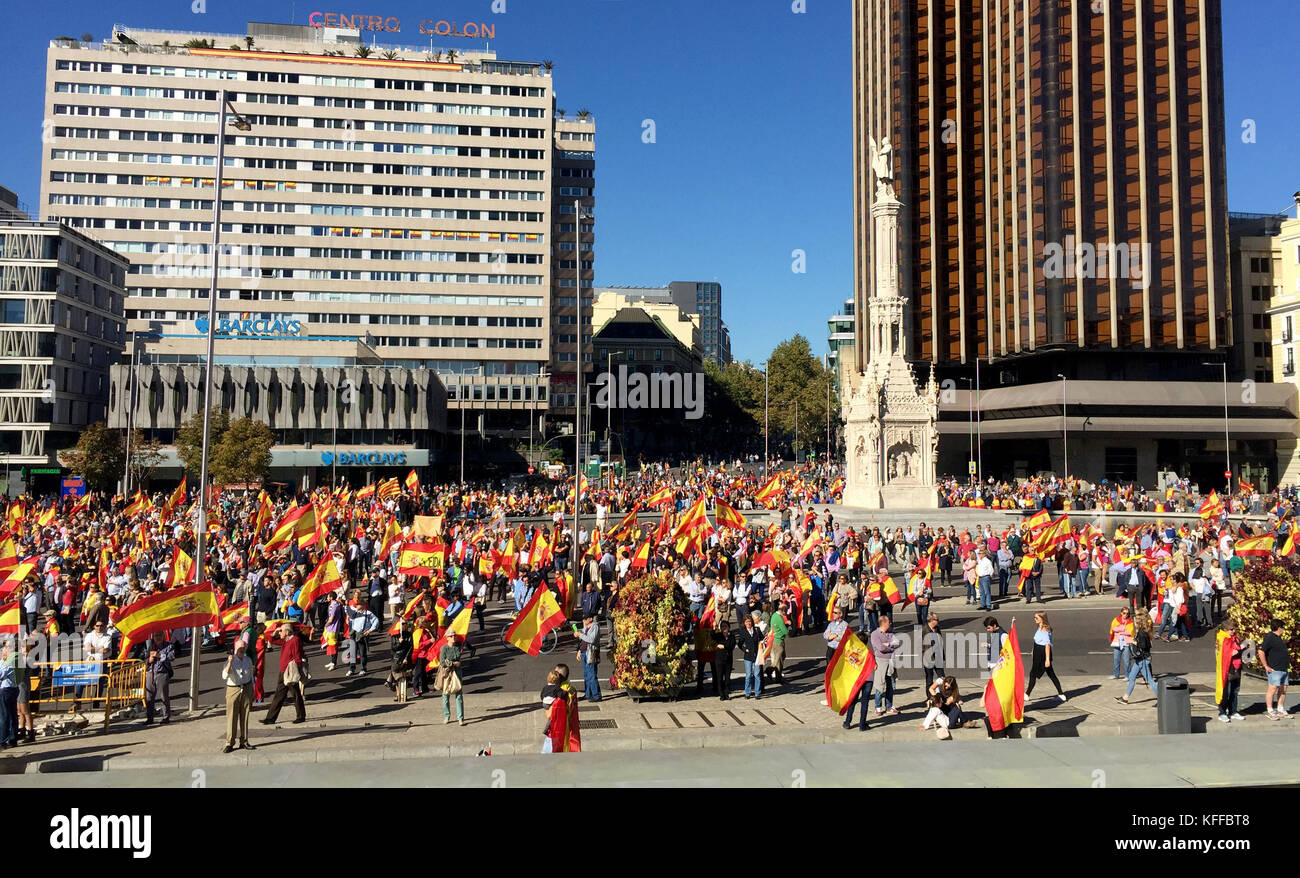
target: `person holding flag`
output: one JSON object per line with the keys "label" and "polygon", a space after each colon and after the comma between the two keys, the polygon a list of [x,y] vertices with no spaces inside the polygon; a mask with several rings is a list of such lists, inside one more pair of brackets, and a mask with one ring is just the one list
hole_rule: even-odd
{"label": "person holding flag", "polygon": [[1240,688],[1243,663],[1241,656],[1245,646],[1237,639],[1236,623],[1230,619],[1224,622],[1216,636],[1215,662],[1216,670],[1216,685],[1215,700],[1219,710],[1217,720],[1224,723],[1245,720],[1238,711],[1238,696]]}
{"label": "person holding flag", "polygon": [[[1135,630],[1128,649],[1130,662],[1127,674],[1127,687],[1124,696],[1116,696],[1116,700],[1127,705],[1140,675],[1145,681],[1158,701],[1158,690],[1152,676],[1151,663],[1151,650],[1153,625],[1149,613],[1142,613],[1137,616],[1135,623],[1129,623]],[[1127,608],[1124,613],[1128,613]]]}

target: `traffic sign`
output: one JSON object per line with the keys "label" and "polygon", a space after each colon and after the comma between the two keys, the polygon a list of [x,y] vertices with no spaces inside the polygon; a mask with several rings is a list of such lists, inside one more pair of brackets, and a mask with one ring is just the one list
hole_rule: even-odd
{"label": "traffic sign", "polygon": [[977,474],[977,465],[975,461],[968,461],[968,471],[969,475],[973,476]]}

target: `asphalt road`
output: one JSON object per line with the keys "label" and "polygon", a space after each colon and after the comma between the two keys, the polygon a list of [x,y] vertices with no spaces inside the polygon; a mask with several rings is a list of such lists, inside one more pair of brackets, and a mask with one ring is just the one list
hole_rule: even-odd
{"label": "asphalt road", "polygon": [[[1044,577],[1046,603],[1029,605],[1014,597],[1002,601],[993,613],[1007,630],[1014,619],[1026,668],[1032,651],[1033,611],[1047,611],[1054,630],[1054,661],[1060,675],[1110,677],[1113,657],[1107,642],[1108,625],[1124,603],[1110,594],[1065,600],[1056,584],[1052,569]],[[503,643],[500,637],[512,618],[513,603],[491,603],[485,613],[486,631],[480,632],[472,623],[469,641],[477,653],[466,661],[464,682],[467,692],[539,692],[552,665],[562,661],[570,665],[572,682],[581,692],[582,676],[574,637],[564,628],[556,651],[533,658]],[[940,587],[932,604],[949,639],[946,649],[947,669],[966,686],[982,672],[984,612],[965,602],[965,586]],[[317,643],[307,646],[312,676],[312,699],[388,700],[392,697],[383,684],[390,662],[389,638],[381,633],[372,637],[368,675],[347,677],[345,666],[326,672],[323,651]],[[1160,675],[1205,671],[1213,665],[1213,631],[1194,635],[1190,643],[1156,641],[1153,652],[1153,671]],[[825,668],[825,643],[817,632],[791,637],[787,642],[786,677],[805,682],[820,678]],[[224,696],[219,674],[225,655],[213,649],[202,654],[200,705],[211,706]],[[188,702],[189,659],[178,659],[172,689],[174,707],[182,710]],[[914,606],[895,612],[895,630],[901,637],[919,640]],[[265,684],[268,700],[275,687],[278,667],[278,651],[268,656]],[[900,684],[924,678],[919,662],[900,671]],[[743,665],[738,655],[734,663],[735,689],[740,685]],[[609,680],[610,662],[601,665],[601,681]],[[977,653],[963,665],[956,653]]]}

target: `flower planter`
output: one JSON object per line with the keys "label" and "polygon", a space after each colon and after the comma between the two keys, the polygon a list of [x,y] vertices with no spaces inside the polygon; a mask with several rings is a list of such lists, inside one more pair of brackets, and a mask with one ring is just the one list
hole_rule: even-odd
{"label": "flower planter", "polygon": [[635,703],[641,703],[642,701],[657,700],[676,701],[680,700],[681,686],[673,686],[658,691],[638,690],[634,690],[630,689],[626,690],[630,699]]}

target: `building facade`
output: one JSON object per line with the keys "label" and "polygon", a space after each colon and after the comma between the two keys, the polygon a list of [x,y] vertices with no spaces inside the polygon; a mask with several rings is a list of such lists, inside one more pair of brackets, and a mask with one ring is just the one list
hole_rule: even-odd
{"label": "building facade", "polygon": [[[12,496],[29,488],[41,492],[58,489],[58,451],[74,446],[86,425],[105,420],[109,393],[109,367],[120,358],[124,345],[123,305],[127,260],[79,232],[58,223],[0,218],[0,462],[7,478],[5,486]],[[27,481],[20,477],[24,467],[32,477]]]}
{"label": "building facade", "polygon": [[[570,315],[554,289],[562,274],[555,236],[563,234],[575,189],[591,202],[595,123],[588,117],[556,124],[550,63],[499,61],[491,51],[367,46],[357,30],[251,23],[247,35],[199,35],[119,26],[103,46],[55,40],[48,52],[45,112],[54,121],[52,142],[43,146],[41,213],[85,229],[128,258],[128,330],[166,334],[183,330],[206,312],[214,193],[217,112],[221,89],[250,128],[226,130],[218,307],[221,316],[297,322],[304,336],[368,335],[385,367],[433,371],[447,389],[448,407],[467,409],[480,430],[517,437],[544,425],[550,402],[549,376],[562,374],[567,352],[555,330]],[[503,380],[512,387],[506,399],[488,397]],[[590,262],[594,231],[587,225],[584,256]]]}
{"label": "building facade", "polygon": [[844,365],[856,365],[855,338],[855,304],[853,298],[845,299],[842,311],[828,318],[828,367],[834,375],[836,393],[841,394],[841,387],[847,386],[841,377],[842,361],[852,358],[853,363]]}
{"label": "building facade", "polygon": [[[895,267],[874,265],[872,163],[885,153],[899,201],[897,272],[906,304],[903,330],[911,357],[933,363],[941,388],[939,473],[987,478],[1050,472],[1096,479],[1122,471],[1151,486],[1159,470],[1222,488],[1229,450],[1235,474],[1266,472],[1276,480],[1276,442],[1294,433],[1294,391],[1272,390],[1265,406],[1230,393],[1225,437],[1223,389],[1261,372],[1268,351],[1241,353],[1241,325],[1230,284],[1219,0],[1152,0],[1106,5],[1100,14],[1085,0],[998,3],[985,0],[854,0],[854,185],[857,372],[863,372],[870,352],[860,341],[877,272]],[[1097,455],[1087,459],[1070,447],[1084,436]]]}
{"label": "building facade", "polygon": [[[1273,381],[1293,389],[1300,387],[1300,380],[1297,376],[1297,333],[1300,329],[1300,193],[1298,193],[1297,218],[1283,221],[1277,225],[1277,233],[1268,239],[1271,244],[1271,299],[1268,303],[1267,315],[1271,325],[1271,337]],[[1300,485],[1300,451],[1297,447],[1299,434],[1278,442],[1279,483],[1285,485]]]}
{"label": "building facade", "polygon": [[1280,259],[1276,237],[1287,216],[1280,214],[1229,213],[1229,272],[1233,303],[1234,337],[1241,341],[1233,350],[1233,371],[1259,382],[1274,381],[1273,349],[1269,310],[1275,288],[1274,280],[1275,264]]}
{"label": "building facade", "polygon": [[704,358],[721,367],[732,362],[730,331],[722,319],[722,284],[715,282],[675,281],[663,287],[615,286],[603,286],[596,290],[597,295],[616,294],[629,305],[650,304],[676,306],[681,312],[694,320],[699,329],[699,344]]}

